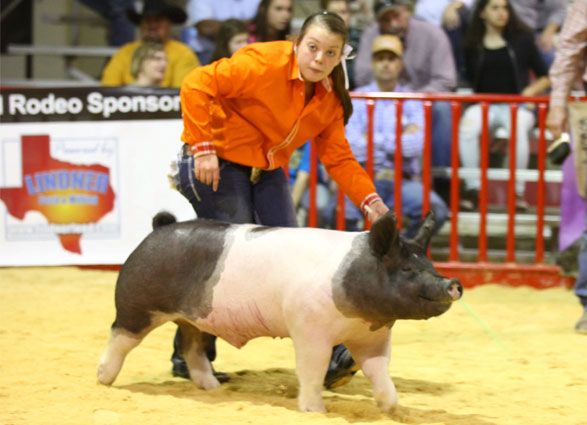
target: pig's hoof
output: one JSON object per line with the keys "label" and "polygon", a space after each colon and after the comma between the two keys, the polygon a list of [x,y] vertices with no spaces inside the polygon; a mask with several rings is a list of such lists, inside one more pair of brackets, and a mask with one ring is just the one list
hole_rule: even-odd
{"label": "pig's hoof", "polygon": [[220,383],[212,374],[208,373],[203,373],[192,370],[192,378],[196,385],[200,388],[204,390],[210,390],[219,387]]}
{"label": "pig's hoof", "polygon": [[117,376],[107,372],[107,368],[104,364],[100,364],[98,368],[97,377],[99,382],[104,385],[111,385],[114,381],[116,377]]}
{"label": "pig's hoof", "polygon": [[384,401],[378,400],[377,403],[380,409],[384,412],[390,414],[394,413],[398,405],[398,401],[396,397],[393,399]]}

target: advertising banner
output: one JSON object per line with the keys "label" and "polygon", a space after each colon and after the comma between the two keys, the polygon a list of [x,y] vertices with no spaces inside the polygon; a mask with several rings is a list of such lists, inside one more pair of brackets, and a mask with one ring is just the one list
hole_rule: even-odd
{"label": "advertising banner", "polygon": [[82,89],[34,89],[1,91],[0,140],[0,266],[121,264],[150,231],[152,217],[160,210],[172,211],[180,220],[195,218],[190,203],[169,185],[168,176],[180,150],[181,125],[178,90],[151,90],[107,88]]}

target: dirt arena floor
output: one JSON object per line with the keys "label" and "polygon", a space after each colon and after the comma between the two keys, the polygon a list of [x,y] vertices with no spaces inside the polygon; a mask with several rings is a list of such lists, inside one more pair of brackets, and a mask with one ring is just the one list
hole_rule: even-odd
{"label": "dirt arena floor", "polygon": [[562,288],[539,291],[527,288],[512,288],[490,285],[465,291],[464,303],[458,302],[445,315],[431,320],[397,322],[394,328],[392,358],[389,370],[397,388],[400,404],[392,416],[381,413],[373,401],[369,382],[360,372],[351,383],[336,390],[323,392],[328,414],[305,414],[297,411],[293,348],[290,340],[257,339],[238,350],[223,342],[218,345],[219,355],[214,367],[229,374],[232,381],[206,393],[187,381],[170,375],[170,358],[174,325],[168,324],[151,333],[140,346],[130,353],[116,382],[110,387],[99,385],[96,378],[96,367],[107,340],[109,327],[114,318],[113,296],[116,272],[70,268],[0,268],[0,308],[2,323],[0,330],[0,424],[83,424],[176,425],[227,424],[315,425],[332,424],[447,424],[480,425],[533,424],[548,425],[587,424],[587,337],[573,333],[573,325],[580,315],[580,306],[571,291]]}

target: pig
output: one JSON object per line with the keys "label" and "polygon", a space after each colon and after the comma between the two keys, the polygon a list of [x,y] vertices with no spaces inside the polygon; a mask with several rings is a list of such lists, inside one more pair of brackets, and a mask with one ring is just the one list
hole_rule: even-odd
{"label": "pig", "polygon": [[425,319],[445,313],[454,301],[462,296],[463,289],[459,280],[445,278],[436,271],[426,254],[434,222],[430,212],[412,240],[399,235],[394,215],[388,213],[375,222],[369,232],[347,232],[310,228],[284,228],[242,224],[233,224],[201,219],[177,223],[169,213],[159,213],[154,219],[154,229],[132,253],[121,268],[115,291],[116,318],[111,327],[109,341],[98,367],[98,381],[108,386],[114,382],[129,351],[138,345],[149,332],[168,321],[174,321],[181,329],[183,349],[191,379],[200,388],[207,390],[220,386],[204,350],[211,333],[240,348],[253,338],[264,336],[292,338],[295,350],[296,374],[299,382],[298,405],[302,411],[325,412],[321,393],[333,346],[344,343],[359,367],[372,384],[374,398],[383,411],[392,412],[398,402],[396,390],[388,372],[391,344],[391,328],[397,319]]}

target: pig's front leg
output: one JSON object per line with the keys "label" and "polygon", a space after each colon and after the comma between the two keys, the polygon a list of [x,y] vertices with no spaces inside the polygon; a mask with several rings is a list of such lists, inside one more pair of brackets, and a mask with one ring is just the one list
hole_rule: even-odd
{"label": "pig's front leg", "polygon": [[394,410],[398,403],[397,391],[389,375],[389,366],[391,347],[391,335],[387,329],[387,336],[376,341],[364,342],[356,344],[351,343],[347,343],[347,347],[350,351],[352,356],[363,372],[370,380],[372,384],[373,392],[374,397],[379,407],[384,411],[390,413]]}
{"label": "pig's front leg", "polygon": [[314,336],[309,331],[300,335],[292,335],[292,339],[294,343],[296,359],[296,372],[300,387],[299,386],[298,402],[300,410],[306,412],[326,412],[322,397],[323,382],[325,377],[332,351],[332,345],[318,338],[314,328]]}

